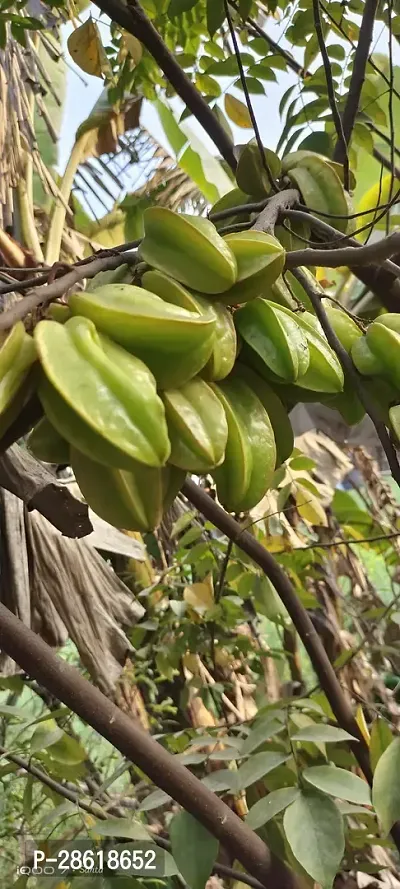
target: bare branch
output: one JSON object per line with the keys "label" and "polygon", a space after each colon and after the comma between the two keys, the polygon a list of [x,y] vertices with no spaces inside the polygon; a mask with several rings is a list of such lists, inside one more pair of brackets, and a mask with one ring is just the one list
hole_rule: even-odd
{"label": "bare branch", "polygon": [[273,235],[276,224],[280,213],[298,204],[300,200],[300,193],[295,189],[288,189],[282,191],[271,197],[263,210],[262,210],[251,228],[256,231],[264,231]]}
{"label": "bare branch", "polygon": [[337,136],[337,144],[340,145],[340,161],[343,165],[344,187],[347,192],[349,191],[349,162],[347,148],[347,140],[345,135],[341,118],[338,109],[336,101],[335,88],[332,73],[330,61],[323,34],[319,0],[313,0],[313,8],[314,22],[320,51],[322,58],[325,74],[329,103]]}
{"label": "bare branch", "polygon": [[204,128],[233,171],[236,169],[236,160],[234,155],[232,142],[207,103],[183,70],[160,36],[147,16],[138,0],[130,0],[129,5],[117,0],[97,0],[96,5],[114,21],[142,42],[158,64],[170,83],[195,117]]}
{"label": "bare branch", "polygon": [[[310,266],[319,265],[331,268],[337,268],[343,266],[352,267],[365,266],[371,263],[377,263],[395,255],[400,252],[400,232],[394,232],[386,238],[368,245],[355,247],[347,247],[332,249],[320,249],[308,248],[296,251],[289,251],[286,255],[286,268],[291,270],[301,266]],[[400,267],[391,262],[390,270],[395,277],[400,277]]]}
{"label": "bare branch", "polygon": [[13,304],[10,308],[0,315],[0,330],[4,330],[13,326],[18,320],[22,319],[39,306],[45,306],[64,294],[77,283],[86,278],[93,278],[98,272],[117,268],[124,263],[131,262],[136,255],[130,252],[125,253],[121,253],[101,258],[96,257],[82,265],[74,265],[69,272],[57,278],[50,284],[45,284],[34,289],[23,299]]}
{"label": "bare branch", "polygon": [[267,549],[261,544],[230,515],[226,512],[199,486],[190,480],[184,483],[182,492],[193,505],[211,522],[259,565],[273,585],[286,608],[307,651],[317,676],[340,726],[346,730],[357,739],[351,747],[367,779],[371,779],[368,750],[353,716],[351,707],[344,695],[320,638],[312,623],[309,615],[300,601],[287,575]]}
{"label": "bare branch", "polygon": [[266,174],[271,188],[274,193],[278,190],[265,156],[265,153],[251,99],[246,79],[237,38],[231,17],[228,0],[224,0],[225,12],[237,62],[240,76],[240,79],[252,125],[254,131],[257,144],[259,150],[261,163]]}
{"label": "bare branch", "polygon": [[[353,61],[352,73],[346,103],[342,117],[345,146],[349,145],[359,108],[361,93],[365,78],[366,67],[369,59],[370,48],[372,40],[375,17],[378,6],[378,0],[366,0],[356,48]],[[347,151],[345,152],[342,141],[337,141],[334,153],[334,161],[344,164]]]}
{"label": "bare branch", "polygon": [[295,889],[295,877],[282,862],[273,855],[260,837],[255,833],[220,799],[159,743],[143,730],[138,721],[127,716],[98,689],[90,684],[77,670],[55,654],[47,644],[4,606],[0,603],[0,648],[10,655],[27,673],[38,681],[104,737],[129,760],[135,764],[159,787],[171,796],[204,825],[248,871],[266,887],[279,885],[283,889]]}

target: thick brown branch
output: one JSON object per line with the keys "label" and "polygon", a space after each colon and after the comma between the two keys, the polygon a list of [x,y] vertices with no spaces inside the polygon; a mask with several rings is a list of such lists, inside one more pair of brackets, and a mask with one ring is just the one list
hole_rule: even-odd
{"label": "thick brown branch", "polygon": [[97,0],[96,5],[114,21],[142,42],[158,64],[168,80],[189,109],[203,127],[233,171],[236,169],[236,161],[233,150],[233,144],[211,109],[174,57],[154,27],[145,14],[143,9],[137,0],[130,0],[129,5],[117,0]]}
{"label": "thick brown branch", "polygon": [[[93,800],[89,802],[82,798],[82,794],[78,789],[74,790],[56,781],[35,765],[31,760],[27,761],[17,754],[9,753],[4,747],[0,746],[0,755],[12,762],[56,793],[83,810],[101,820],[106,820],[114,811],[114,806],[107,806],[107,812],[102,809],[100,805]],[[255,889],[263,889],[263,885],[256,879],[244,873],[222,865],[216,864],[213,869],[213,873],[241,882]],[[171,851],[171,843],[155,834],[154,842],[162,848]]]}
{"label": "thick brown branch", "polygon": [[261,839],[220,799],[207,788],[169,752],[143,730],[136,720],[131,719],[65,661],[55,655],[49,646],[26,626],[4,606],[0,603],[0,648],[10,655],[27,673],[38,681],[104,737],[129,760],[138,766],[159,787],[171,796],[204,825],[249,872],[265,886],[279,886],[283,889],[294,889],[295,878],[282,862],[275,858]]}
{"label": "thick brown branch", "polygon": [[[368,62],[375,18],[379,0],[365,0],[364,10],[356,48],[353,61],[352,73],[346,103],[342,117],[345,144],[349,145],[359,108],[361,93],[365,78],[366,67]],[[342,142],[338,141],[335,147],[334,160],[343,164],[345,160],[345,153]]]}

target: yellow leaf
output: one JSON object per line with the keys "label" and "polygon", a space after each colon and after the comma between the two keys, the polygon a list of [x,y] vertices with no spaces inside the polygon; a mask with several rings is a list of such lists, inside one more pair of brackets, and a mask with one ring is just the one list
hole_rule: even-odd
{"label": "yellow leaf", "polygon": [[202,583],[195,583],[185,588],[183,596],[184,600],[189,605],[200,615],[204,615],[207,611],[211,609],[214,604],[214,592],[213,588],[212,575],[209,575]]}
{"label": "yellow leaf", "polygon": [[283,535],[267,535],[262,541],[263,544],[268,551],[272,553],[279,553],[283,552],[287,549],[291,548],[286,539]]}
{"label": "yellow leaf", "polygon": [[69,51],[74,61],[85,73],[103,78],[103,73],[110,67],[107,58],[102,42],[99,29],[96,23],[90,17],[87,21],[71,33],[68,39],[67,43]]}
{"label": "yellow leaf", "polygon": [[356,711],[356,721],[361,732],[368,747],[370,743],[370,735],[367,724],[365,718],[362,706],[359,704]]}
{"label": "yellow leaf", "polygon": [[249,112],[247,106],[242,102],[228,93],[225,95],[224,104],[226,113],[232,122],[242,128],[252,128],[252,124]]}
{"label": "yellow leaf", "polygon": [[141,60],[143,52],[143,47],[139,40],[133,35],[128,32],[124,31],[123,34],[123,39],[128,51],[137,66]]}
{"label": "yellow leaf", "polygon": [[188,670],[194,675],[199,674],[199,664],[198,655],[188,652],[183,656],[182,661],[184,667]]}
{"label": "yellow leaf", "polygon": [[317,525],[326,527],[328,523],[326,513],[322,505],[319,500],[311,491],[299,484],[296,484],[294,491],[297,509],[301,517],[306,521],[313,525]]}

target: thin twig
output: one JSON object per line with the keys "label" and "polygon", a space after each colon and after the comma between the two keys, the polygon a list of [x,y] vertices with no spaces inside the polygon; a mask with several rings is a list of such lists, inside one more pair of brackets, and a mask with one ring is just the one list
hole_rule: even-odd
{"label": "thin twig", "polygon": [[[314,543],[304,546],[294,548],[294,552],[303,551],[314,549],[327,549],[342,546],[351,547],[355,545],[371,544],[372,543],[398,538],[400,537],[400,531],[380,535],[373,537],[350,540],[346,539],[340,539],[329,542],[318,543]],[[281,553],[287,553],[287,550],[282,549]]]}
{"label": "thin twig", "polygon": [[68,272],[51,283],[35,288],[24,298],[13,304],[10,308],[0,315],[0,330],[8,329],[19,320],[24,318],[32,311],[40,306],[44,307],[64,294],[77,283],[86,278],[92,278],[101,271],[114,269],[126,262],[132,261],[132,254],[128,252],[127,254],[121,253],[115,256],[109,256],[88,262],[85,266],[75,266]]}
{"label": "thin twig", "polygon": [[[389,74],[390,82],[389,86],[388,107],[390,142],[390,171],[391,177],[389,195],[389,201],[391,200],[393,192],[394,180],[396,175],[395,164],[395,132],[394,123],[393,100],[394,74],[393,49],[392,17],[393,7],[393,0],[388,0],[388,45],[389,67]],[[387,219],[387,235],[389,232],[390,214]]]}
{"label": "thin twig", "polygon": [[320,51],[322,58],[328,95],[329,104],[331,111],[337,137],[337,144],[340,145],[340,162],[343,166],[344,189],[349,192],[349,163],[347,147],[348,141],[346,138],[341,117],[339,113],[336,100],[335,89],[330,61],[324,38],[321,19],[319,0],[313,0],[313,14],[315,27]]}
{"label": "thin twig", "polygon": [[[70,265],[71,270],[74,268],[79,268],[90,263],[95,259],[113,256],[125,251],[136,249],[139,245],[141,241],[137,239],[136,240],[122,244],[112,248],[104,248],[91,255],[84,258]],[[50,266],[40,275],[37,278],[33,277],[22,282],[16,280],[7,285],[0,285],[0,295],[15,291],[22,292],[34,286],[38,286],[47,283],[49,275],[54,270],[55,266]],[[64,268],[68,265],[67,263],[55,269],[55,278],[60,277],[66,273]]]}
{"label": "thin twig", "polygon": [[82,798],[77,788],[75,792],[54,779],[41,769],[34,765],[31,760],[27,761],[23,758],[16,754],[8,752],[6,748],[0,746],[0,754],[33,776],[50,789],[85,811],[99,818],[107,819],[107,815],[102,809],[100,805],[93,803],[88,803]]}
{"label": "thin twig", "polygon": [[271,188],[273,192],[278,191],[277,186],[266,159],[265,153],[251,99],[247,84],[236,34],[228,4],[228,0],[224,0],[225,12],[237,62],[239,71],[240,79],[255,136],[260,155],[261,163],[266,174]]}
{"label": "thin twig", "polygon": [[380,419],[374,405],[366,391],[349,355],[340,342],[331,326],[321,299],[325,293],[315,284],[311,283],[307,275],[300,269],[295,269],[293,273],[309,297],[329,344],[338,357],[344,371],[351,383],[362,404],[373,423],[387,458],[392,475],[400,488],[400,465],[396,451],[391,441],[385,425]]}
{"label": "thin twig", "polygon": [[[365,78],[366,68],[369,58],[370,47],[372,40],[375,17],[378,5],[378,0],[365,0],[365,4],[353,62],[352,73],[346,102],[342,118],[345,145],[349,146],[353,130],[359,108],[361,93]],[[334,160],[344,165],[345,159],[345,154],[342,141],[337,141],[334,152]]]}

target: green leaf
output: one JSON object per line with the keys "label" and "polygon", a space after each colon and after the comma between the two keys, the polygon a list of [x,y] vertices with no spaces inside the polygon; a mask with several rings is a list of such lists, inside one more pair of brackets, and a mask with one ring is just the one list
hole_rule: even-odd
{"label": "green leaf", "polygon": [[98,836],[106,836],[126,838],[137,840],[151,841],[151,837],[142,823],[129,817],[125,818],[115,817],[97,821],[95,825],[90,828],[89,833],[92,837]]}
{"label": "green leaf", "polygon": [[31,755],[50,747],[62,738],[64,734],[63,730],[61,729],[53,719],[48,719],[37,726],[32,736],[30,746],[30,751]]}
{"label": "green leaf", "polygon": [[59,763],[72,766],[82,763],[87,760],[87,752],[78,740],[63,732],[62,737],[54,743],[53,743],[49,749],[50,756]]}
{"label": "green leaf", "polygon": [[224,748],[226,749],[213,751],[209,756],[209,760],[220,761],[234,761],[242,758],[242,753],[239,751],[232,748]]}
{"label": "green leaf", "polygon": [[[252,94],[265,95],[265,89],[262,83],[254,77],[245,77],[245,82],[249,93]],[[234,82],[234,87],[243,91],[243,86],[242,81],[239,79]]]}
{"label": "green leaf", "polygon": [[198,0],[170,0],[168,8],[167,13],[170,18],[174,17],[190,10],[195,6]]}
{"label": "green leaf", "polygon": [[174,523],[172,527],[170,536],[173,538],[180,534],[183,531],[190,525],[193,519],[196,515],[196,510],[190,510],[183,513]]}
{"label": "green leaf", "polygon": [[267,740],[279,733],[286,727],[277,719],[272,716],[268,716],[263,719],[258,719],[248,735],[245,739],[241,748],[241,755],[245,756],[251,753]]}
{"label": "green leaf", "polygon": [[225,19],[225,7],[224,0],[207,0],[207,29],[212,38],[215,33],[222,25]]}
{"label": "green leaf", "polygon": [[232,777],[235,773],[227,769],[222,769],[206,775],[204,778],[200,779],[204,785],[214,792],[222,792],[232,789]]}
{"label": "green leaf", "polygon": [[284,815],[283,824],[286,837],[294,856],[310,876],[325,889],[330,889],[341,862],[344,851],[344,840],[343,819],[335,803],[328,797],[317,792],[303,791],[299,797],[287,808]]}
{"label": "green leaf", "polygon": [[245,789],[264,777],[271,771],[279,766],[290,758],[287,754],[273,751],[267,751],[253,755],[244,763],[240,767],[237,771],[232,773],[235,788],[237,792]]}
{"label": "green leaf", "polygon": [[277,82],[277,78],[275,73],[272,68],[261,63],[256,63],[258,64],[250,66],[248,70],[248,74],[252,76],[268,82]]}
{"label": "green leaf", "polygon": [[141,802],[138,808],[138,811],[150,811],[153,809],[158,808],[164,805],[170,801],[171,797],[166,793],[162,790],[158,789],[151,793]]}
{"label": "green leaf", "polygon": [[372,810],[368,810],[364,807],[346,802],[343,802],[339,800],[336,800],[336,804],[338,808],[342,815],[350,815],[348,816],[357,815],[369,816],[374,818],[374,813]]}
{"label": "green leaf", "polygon": [[253,805],[246,817],[246,822],[252,830],[257,830],[278,814],[285,809],[297,799],[300,793],[298,787],[288,787],[273,791]]}
{"label": "green leaf", "polygon": [[372,795],[372,799],[374,807],[385,831],[389,832],[394,823],[400,818],[400,738],[395,738],[379,759],[374,773]]}
{"label": "green leaf", "polygon": [[312,459],[304,455],[305,456],[297,456],[290,460],[290,470],[309,470],[315,468],[315,461]]}
{"label": "green leaf", "polygon": [[25,819],[29,824],[32,814],[32,805],[33,783],[33,775],[28,775],[24,791],[22,807],[23,813]]}
{"label": "green leaf", "polygon": [[23,691],[25,685],[21,677],[17,675],[9,676],[0,677],[0,689],[6,689],[14,692],[19,695],[19,693]]}
{"label": "green leaf", "polygon": [[4,704],[0,704],[0,716],[8,717],[13,717],[19,720],[23,721],[25,717],[24,716],[22,708],[14,706]]}
{"label": "green leaf", "polygon": [[213,97],[219,97],[221,93],[221,88],[218,82],[212,77],[206,73],[204,74],[197,74],[195,81],[197,88],[205,95]]}
{"label": "green leaf", "polygon": [[254,577],[253,592],[254,603],[257,612],[263,615],[273,622],[280,624],[284,623],[288,616],[287,611],[269,578],[264,575]]}
{"label": "green leaf", "polygon": [[385,751],[393,741],[393,736],[389,725],[386,720],[380,717],[377,717],[372,724],[370,732],[370,743],[369,748],[371,767],[373,772],[375,772],[378,761]]}
{"label": "green leaf", "polygon": [[316,766],[305,769],[302,774],[305,779],[311,784],[323,792],[347,801],[367,805],[371,805],[371,795],[369,786],[364,780],[351,772],[344,769],[333,766]]}
{"label": "green leaf", "polygon": [[342,45],[338,44],[329,44],[327,48],[330,59],[334,59],[342,62],[345,58],[345,49]]}
{"label": "green leaf", "polygon": [[317,131],[308,135],[298,146],[299,150],[309,150],[323,155],[328,158],[332,158],[333,148],[332,139],[328,133],[324,131]]}
{"label": "green leaf", "polygon": [[204,826],[185,811],[181,811],[171,819],[169,830],[173,856],[181,874],[190,889],[204,889],[206,883],[211,874],[218,852],[219,841],[209,833]]}
{"label": "green leaf", "polygon": [[248,109],[246,105],[235,97],[228,93],[224,97],[224,105],[226,113],[232,122],[242,128],[252,128],[252,123]]}
{"label": "green leaf", "polygon": [[170,108],[158,98],[154,104],[157,111],[166,136],[176,156],[180,167],[188,174],[210,203],[214,203],[231,189],[232,183],[219,161],[205,147],[200,138],[193,133],[185,121],[185,129],[178,124]]}
{"label": "green leaf", "polygon": [[252,7],[252,0],[239,0],[239,11],[242,18],[244,21],[250,15]]}
{"label": "green leaf", "polygon": [[335,743],[343,741],[350,741],[358,740],[343,729],[333,726],[321,723],[319,724],[308,725],[301,729],[291,736],[291,740],[302,741],[306,741],[316,743]]}

